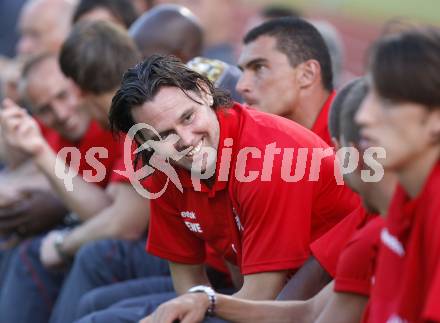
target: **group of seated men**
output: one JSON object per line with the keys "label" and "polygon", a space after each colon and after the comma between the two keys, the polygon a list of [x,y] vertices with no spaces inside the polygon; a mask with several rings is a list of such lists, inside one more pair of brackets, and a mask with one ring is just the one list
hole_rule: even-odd
{"label": "group of seated men", "polygon": [[[335,93],[331,58],[323,37],[313,25],[302,18],[276,18],[252,28],[244,38],[237,69],[223,62],[200,57],[202,45],[184,46],[195,38],[194,45],[203,40],[198,20],[186,8],[166,5],[153,8],[133,23],[128,31],[108,21],[77,20],[56,53],[47,50],[27,57],[17,87],[21,103],[8,98],[2,101],[0,120],[3,144],[10,161],[2,174],[12,183],[0,191],[2,246],[0,260],[0,322],[326,322],[440,322],[440,224],[437,218],[440,201],[436,193],[440,178],[440,29],[432,27],[411,28],[380,37],[371,47],[366,76],[353,80]],[[23,10],[28,14],[38,3],[50,0],[36,0]],[[176,47],[177,38],[186,40]]]}

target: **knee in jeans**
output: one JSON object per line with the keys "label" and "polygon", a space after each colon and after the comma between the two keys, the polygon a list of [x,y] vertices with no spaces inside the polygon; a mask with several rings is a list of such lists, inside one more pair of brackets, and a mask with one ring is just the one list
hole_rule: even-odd
{"label": "knee in jeans", "polygon": [[92,242],[86,244],[80,248],[75,257],[75,264],[87,268],[94,268],[105,265],[105,259],[107,255],[111,249],[111,243],[106,240],[100,240]]}

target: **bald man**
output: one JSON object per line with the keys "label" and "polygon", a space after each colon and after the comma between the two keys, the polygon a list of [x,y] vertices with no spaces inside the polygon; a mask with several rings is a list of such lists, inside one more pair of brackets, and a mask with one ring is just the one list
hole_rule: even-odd
{"label": "bald man", "polygon": [[61,46],[69,31],[70,31],[71,19],[77,0],[27,0],[20,13],[18,24],[18,28],[20,37],[17,44],[17,58],[10,62],[6,67],[2,67],[0,71],[0,82],[2,86],[1,90],[3,97],[8,97],[16,101],[21,100],[17,90],[17,85],[20,75],[22,66],[21,62],[32,56],[36,56],[45,52],[56,53],[60,50]]}
{"label": "bald man", "polygon": [[58,52],[70,29],[71,17],[76,4],[76,0],[28,0],[22,10],[19,20],[19,26],[20,38],[17,47],[17,51],[20,56],[36,55],[45,52]]}
{"label": "bald man", "polygon": [[183,61],[186,62],[195,57],[200,55],[203,47],[203,31],[200,22],[189,9],[181,6],[169,4],[164,4],[155,7],[138,18],[130,28],[129,33],[134,40],[142,54],[143,58],[147,58],[153,54],[171,54],[178,57]]}

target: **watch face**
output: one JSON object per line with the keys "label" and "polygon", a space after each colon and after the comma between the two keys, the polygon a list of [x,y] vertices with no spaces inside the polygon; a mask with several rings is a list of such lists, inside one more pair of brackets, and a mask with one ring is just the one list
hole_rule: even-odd
{"label": "watch face", "polygon": [[188,292],[192,293],[196,293],[200,292],[204,293],[208,296],[209,302],[210,303],[208,308],[207,309],[207,313],[209,316],[213,316],[216,303],[216,297],[215,292],[211,287],[202,285],[198,285],[200,286],[196,286],[189,289]]}

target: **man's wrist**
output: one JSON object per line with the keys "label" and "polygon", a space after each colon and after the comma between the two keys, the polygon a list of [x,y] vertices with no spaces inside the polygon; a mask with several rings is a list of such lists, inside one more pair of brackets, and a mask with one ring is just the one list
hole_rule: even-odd
{"label": "man's wrist", "polygon": [[65,240],[65,238],[69,232],[70,231],[61,231],[59,232],[58,232],[54,239],[54,246],[56,251],[61,259],[66,263],[70,263],[73,259],[73,257],[67,252],[63,249],[63,245]]}
{"label": "man's wrist", "polygon": [[53,152],[49,144],[48,144],[43,138],[41,142],[38,146],[32,153],[32,157],[36,164],[39,165],[44,163],[47,158],[49,154]]}
{"label": "man's wrist", "polygon": [[204,293],[208,298],[208,307],[206,313],[206,314],[210,316],[214,316],[216,303],[217,303],[217,299],[215,291],[210,287],[208,286],[203,285],[199,285],[193,287],[188,290],[188,293]]}

